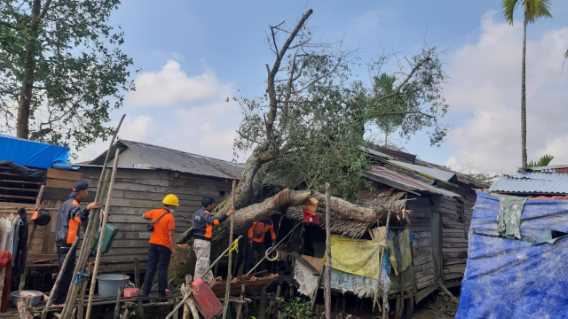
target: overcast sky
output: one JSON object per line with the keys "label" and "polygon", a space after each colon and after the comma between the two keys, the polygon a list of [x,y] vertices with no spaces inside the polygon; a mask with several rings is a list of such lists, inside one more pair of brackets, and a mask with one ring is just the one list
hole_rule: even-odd
{"label": "overcast sky", "polygon": [[[401,58],[416,53],[424,46],[435,46],[439,48],[449,79],[444,92],[451,109],[444,121],[449,129],[448,138],[441,147],[431,147],[426,136],[420,134],[409,141],[398,141],[402,147],[424,159],[465,171],[504,172],[514,170],[520,164],[520,72],[521,28],[503,23],[499,0],[456,1],[452,0],[422,1],[415,0],[351,1],[333,0],[305,1],[278,1],[254,0],[242,1],[138,0],[124,2],[113,18],[114,23],[122,27],[126,37],[125,50],[134,58],[135,68],[141,70],[135,75],[136,92],[129,94],[125,107],[112,117],[115,122],[123,112],[128,115],[121,137],[179,149],[229,160],[233,159],[232,142],[241,117],[239,105],[225,102],[228,96],[241,95],[252,97],[262,94],[266,75],[264,65],[273,61],[266,43],[266,26],[285,20],[292,25],[307,8],[315,9],[309,24],[316,41],[336,44],[360,57],[364,61],[371,61],[384,54]],[[528,38],[528,137],[529,159],[535,159],[546,152],[556,156],[554,163],[568,163],[568,65],[564,65],[563,53],[568,47],[568,2],[552,0],[553,17],[530,26]],[[101,142],[79,153],[80,160],[91,159],[105,148]]]}

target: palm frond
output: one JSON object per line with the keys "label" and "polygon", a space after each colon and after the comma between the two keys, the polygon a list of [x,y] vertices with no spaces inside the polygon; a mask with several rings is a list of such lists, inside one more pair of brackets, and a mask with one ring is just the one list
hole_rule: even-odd
{"label": "palm frond", "polygon": [[528,167],[534,168],[537,167],[544,167],[549,165],[554,158],[554,156],[549,154],[545,154],[536,161],[531,161],[528,163]]}
{"label": "palm frond", "polygon": [[513,24],[514,19],[514,15],[515,9],[519,1],[520,0],[503,0],[503,7],[504,15],[508,23]]}
{"label": "palm frond", "polygon": [[551,17],[552,15],[550,9],[551,5],[550,4],[550,0],[524,0],[525,12],[524,12],[527,23],[533,23],[537,19],[541,17]]}

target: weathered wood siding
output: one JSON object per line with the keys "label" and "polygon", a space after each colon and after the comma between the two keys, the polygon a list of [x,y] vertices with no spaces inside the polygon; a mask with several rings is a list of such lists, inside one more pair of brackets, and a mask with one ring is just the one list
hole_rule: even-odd
{"label": "weathered wood siding", "polygon": [[[176,234],[179,235],[190,227],[193,213],[199,206],[202,196],[220,197],[222,193],[230,194],[231,181],[222,179],[205,177],[160,170],[124,169],[119,169],[114,183],[109,221],[119,228],[119,232],[113,243],[112,250],[102,259],[106,270],[118,270],[129,271],[133,270],[135,259],[139,261],[142,268],[145,264],[148,245],[147,241],[149,234],[146,230],[146,221],[141,217],[144,212],[151,209],[161,207],[161,200],[166,193],[175,193],[180,199],[181,205],[174,213],[176,221]],[[89,180],[91,185],[95,185],[101,169],[92,167],[82,167],[81,171],[85,178]]]}
{"label": "weathered wood siding", "polygon": [[467,231],[468,233],[464,203],[462,198],[438,197],[435,201],[435,207],[440,213],[442,225],[442,261],[443,269],[442,274],[444,281],[449,282],[462,280],[467,258]]}
{"label": "weathered wood siding", "polygon": [[409,215],[409,224],[408,226],[413,234],[414,239],[413,244],[413,262],[415,270],[416,287],[419,295],[421,291],[429,290],[434,286],[435,280],[435,268],[433,252],[432,219],[432,203],[428,197],[418,197],[408,201],[407,208],[411,211]]}

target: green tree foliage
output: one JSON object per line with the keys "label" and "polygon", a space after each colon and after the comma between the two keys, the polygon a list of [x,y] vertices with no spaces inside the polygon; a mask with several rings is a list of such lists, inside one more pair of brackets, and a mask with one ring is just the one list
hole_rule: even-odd
{"label": "green tree foliage", "polygon": [[548,166],[552,161],[554,158],[554,156],[549,154],[545,154],[536,161],[531,161],[527,164],[529,168],[542,167]]}
{"label": "green tree foliage", "polygon": [[446,114],[448,106],[443,98],[442,91],[445,76],[435,48],[428,48],[410,59],[406,68],[395,74],[384,73],[379,70],[385,60],[381,59],[377,64],[379,67],[372,79],[372,87],[367,95],[368,120],[378,126],[385,136],[384,144],[388,146],[388,137],[397,132],[403,138],[408,138],[420,131],[428,129],[432,146],[441,143],[446,134],[446,129],[440,125],[439,120]]}
{"label": "green tree foliage", "polygon": [[132,61],[120,48],[124,41],[122,32],[112,27],[109,20],[112,13],[119,5],[120,0],[1,0],[0,5],[0,115],[3,121],[2,129],[4,133],[17,133],[18,137],[40,140],[69,146],[78,149],[101,137],[105,138],[111,130],[105,125],[109,120],[109,113],[122,105],[125,92],[133,88],[129,71]]}
{"label": "green tree foliage", "polygon": [[[261,193],[264,185],[283,185],[294,188],[305,188],[321,191],[325,182],[331,183],[334,193],[348,199],[354,198],[360,188],[361,176],[367,165],[366,156],[360,148],[364,143],[365,126],[368,122],[381,120],[389,103],[401,103],[395,111],[398,116],[394,125],[401,126],[404,132],[411,134],[433,123],[445,109],[440,97],[441,69],[434,50],[427,50],[410,60],[410,68],[403,78],[393,74],[377,77],[379,84],[370,89],[351,75],[349,58],[325,47],[312,45],[309,32],[302,25],[312,12],[308,11],[292,31],[282,30],[282,24],[270,28],[275,61],[272,66],[267,66],[267,93],[261,97],[236,99],[243,105],[244,115],[235,144],[235,151],[244,152],[252,150],[252,154],[247,161],[237,195],[237,207],[241,207]],[[283,46],[279,43],[278,32],[289,35]],[[434,113],[424,108],[434,109]],[[388,90],[380,91],[385,86]]]}
{"label": "green tree foliage", "polygon": [[[356,101],[359,93],[344,82],[349,72],[348,66],[342,58],[322,53],[309,53],[295,58],[295,70],[293,92],[288,96],[290,88],[287,82],[277,82],[276,87],[279,102],[278,115],[274,124],[274,140],[270,143],[272,148],[277,150],[277,155],[261,169],[264,177],[263,183],[273,183],[295,187],[305,187],[311,189],[321,189],[326,181],[332,183],[336,192],[349,198],[355,193],[359,174],[365,163],[364,155],[358,147],[364,142],[360,129],[364,114],[364,105]],[[268,141],[265,124],[267,96],[253,99],[240,99],[241,103],[244,107],[244,119],[238,131],[238,138],[235,145],[238,150],[244,151]]]}
{"label": "green tree foliage", "polygon": [[527,120],[526,95],[526,42],[527,28],[528,24],[533,23],[540,17],[551,17],[550,6],[550,1],[546,0],[503,0],[503,5],[504,15],[507,21],[513,25],[515,12],[516,8],[520,6],[523,14],[523,33],[522,56],[522,66],[521,97],[521,137],[522,169],[526,169],[528,165],[527,146],[527,128],[526,124]]}

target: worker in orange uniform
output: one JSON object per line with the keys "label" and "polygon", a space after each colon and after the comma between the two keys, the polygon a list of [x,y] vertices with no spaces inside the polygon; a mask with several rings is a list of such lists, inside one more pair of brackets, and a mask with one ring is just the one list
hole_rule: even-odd
{"label": "worker in orange uniform", "polygon": [[277,237],[274,228],[272,220],[269,217],[260,221],[254,221],[247,231],[248,242],[249,242],[248,253],[245,260],[246,264],[246,269],[249,270],[264,256],[265,252],[268,247],[266,243],[266,238],[269,233],[271,242],[275,242]]}
{"label": "worker in orange uniform", "polygon": [[145,219],[149,220],[148,229],[151,233],[149,241],[150,246],[148,254],[148,262],[142,292],[142,296],[146,297],[150,294],[155,273],[158,271],[158,290],[160,297],[166,297],[166,292],[168,281],[168,269],[175,242],[173,236],[175,229],[175,224],[174,211],[179,205],[179,198],[173,194],[166,194],[162,201],[163,207],[145,212],[143,216]]}
{"label": "worker in orange uniform", "polygon": [[213,235],[213,227],[220,224],[229,216],[234,212],[231,210],[225,215],[223,215],[216,217],[211,212],[215,206],[215,202],[213,198],[208,197],[204,197],[201,202],[201,206],[194,214],[193,223],[191,233],[193,240],[193,248],[196,256],[196,260],[194,276],[195,279],[200,278],[207,281],[214,279],[211,270],[208,270],[210,263],[211,240]]}
{"label": "worker in orange uniform", "polygon": [[[64,202],[58,211],[56,225],[56,245],[58,261],[62,276],[58,288],[54,293],[54,304],[59,305],[64,303],[72,278],[76,260],[76,246],[71,252],[70,249],[79,236],[81,224],[87,222],[90,210],[101,207],[98,203],[89,203],[83,210],[81,207],[81,202],[88,198],[88,191],[89,185],[87,181],[81,180],[75,183],[71,193],[66,197]],[[70,255],[67,265],[63,269],[63,262],[68,252]]]}

